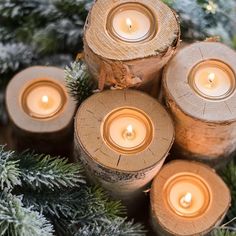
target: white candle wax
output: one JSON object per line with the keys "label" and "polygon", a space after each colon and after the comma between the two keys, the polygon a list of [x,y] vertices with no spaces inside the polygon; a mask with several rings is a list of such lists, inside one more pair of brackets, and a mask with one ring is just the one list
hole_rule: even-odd
{"label": "white candle wax", "polygon": [[216,61],[210,60],[212,61],[209,61],[203,62],[198,65],[196,69],[194,69],[193,80],[194,86],[197,92],[202,96],[206,98],[217,99],[224,98],[230,95],[235,85],[235,80],[234,75],[232,71],[226,64]]}
{"label": "white candle wax", "polygon": [[208,188],[206,184],[196,175],[184,173],[173,177],[169,180],[166,186],[167,202],[171,209],[177,214],[184,217],[195,217],[205,213],[208,207],[210,202],[210,193]]}
{"label": "white candle wax", "polygon": [[125,10],[127,11],[120,12],[115,15],[113,21],[113,26],[114,30],[118,37],[125,40],[130,41],[138,41],[146,37],[150,31],[151,23],[149,19],[146,15],[141,12],[134,10]]}
{"label": "white candle wax", "polygon": [[112,31],[110,33],[118,39],[128,42],[137,42],[145,40],[151,36],[155,33],[155,21],[151,11],[144,6],[140,4],[133,3],[124,4],[119,6],[113,10],[108,18],[108,31]]}
{"label": "white candle wax", "polygon": [[59,111],[63,104],[62,97],[60,91],[55,87],[49,84],[39,83],[29,88],[25,97],[25,105],[27,109],[28,114],[36,118],[47,118],[51,117],[57,113]]}
{"label": "white candle wax", "polygon": [[146,137],[147,132],[145,124],[140,120],[132,117],[120,117],[116,119],[111,123],[109,133],[110,131],[110,136],[114,143],[118,146],[124,148],[133,148],[138,146],[142,144],[144,141]]}
{"label": "white candle wax", "polygon": [[142,112],[132,108],[122,108],[117,110],[112,111],[104,121],[102,128],[103,136],[107,144],[113,149],[121,153],[128,154],[133,153],[140,152],[146,149],[152,140],[153,134],[153,129],[152,124],[148,117]]}

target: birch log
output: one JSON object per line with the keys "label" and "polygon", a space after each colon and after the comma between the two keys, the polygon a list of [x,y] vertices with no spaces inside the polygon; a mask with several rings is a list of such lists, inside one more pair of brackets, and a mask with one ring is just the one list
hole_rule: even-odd
{"label": "birch log", "polygon": [[178,52],[165,69],[163,77],[163,90],[165,102],[174,120],[176,133],[176,138],[174,147],[176,152],[175,153],[187,158],[206,162],[212,166],[217,167],[230,160],[230,157],[235,153],[236,147],[236,101],[235,86],[233,89],[232,94],[224,99],[214,100],[204,98],[195,92],[189,80],[189,76],[193,68],[200,62],[210,60],[216,60],[227,64],[232,70],[233,81],[235,85],[236,62],[235,64],[236,53],[231,49],[221,43],[213,42],[200,42],[184,48]]}
{"label": "birch log", "polygon": [[[134,1],[122,0],[115,1],[109,0],[97,0],[89,13],[85,27],[84,40],[84,45],[85,59],[89,69],[94,78],[98,81],[98,86],[101,91],[105,86],[120,89],[130,87],[138,88],[142,90],[149,91],[155,86],[157,90],[160,90],[161,71],[164,66],[174,54],[179,42],[180,33],[179,24],[175,14],[169,7],[159,0],[138,0]],[[153,36],[147,40],[139,42],[132,42],[128,43],[121,40],[116,40],[109,34],[107,25],[112,24],[109,21],[109,15],[112,10],[128,3],[132,3],[146,8],[150,11],[154,22],[150,24],[153,29]]]}
{"label": "birch log", "polygon": [[[160,169],[172,145],[174,137],[174,130],[171,119],[165,110],[156,100],[141,92],[132,90],[122,90],[118,91],[107,91],[96,94],[91,97],[84,102],[79,109],[75,119],[75,158],[81,160],[84,164],[88,175],[91,180],[96,183],[100,183],[103,187],[109,191],[113,197],[120,199],[129,205],[135,204],[135,200],[144,195],[142,192]],[[120,152],[110,147],[104,139],[103,130],[103,125],[109,114],[117,109],[125,107],[127,110],[132,109],[137,109],[145,114],[149,117],[152,124],[152,131],[150,135],[151,141],[144,149],[132,153]],[[116,132],[118,133],[121,131],[117,129]]]}

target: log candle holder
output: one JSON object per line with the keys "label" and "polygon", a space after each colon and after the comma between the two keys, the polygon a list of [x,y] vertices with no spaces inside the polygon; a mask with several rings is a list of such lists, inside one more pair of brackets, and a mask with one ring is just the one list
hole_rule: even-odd
{"label": "log candle holder", "polygon": [[85,59],[89,69],[94,78],[98,81],[98,88],[103,91],[104,86],[113,87],[118,89],[122,88],[133,87],[139,88],[143,90],[149,90],[153,88],[153,84],[159,85],[161,74],[161,70],[173,55],[179,42],[180,33],[179,24],[173,11],[160,0],[138,0],[134,1],[122,0],[115,1],[109,0],[97,0],[94,4],[88,16],[84,36],[84,45]]}
{"label": "log candle holder", "polygon": [[174,129],[171,118],[162,106],[154,99],[144,93],[132,90],[128,90],[112,91],[109,90],[93,95],[84,102],[79,109],[75,119],[75,158],[83,161],[88,174],[92,181],[100,183],[106,189],[110,192],[113,197],[123,200],[126,204],[135,203],[135,198],[139,198],[146,186],[153,178],[160,169],[172,145],[174,137]]}
{"label": "log candle holder", "polygon": [[176,152],[187,158],[203,161],[212,166],[217,167],[228,161],[236,149],[236,95],[235,91],[236,65],[235,61],[236,53],[231,49],[221,43],[213,42],[200,42],[187,47],[179,51],[165,69],[163,77],[163,86],[164,98],[167,106],[170,111],[175,122],[176,138],[174,147]]}
{"label": "log candle holder", "polygon": [[177,160],[165,165],[155,178],[152,184],[151,193],[151,216],[153,228],[158,234],[163,235],[188,236],[192,235],[196,236],[205,235],[211,231],[222,222],[229,208],[231,200],[230,192],[228,188],[221,178],[216,174],[214,170],[205,165],[195,162]]}
{"label": "log candle holder", "polygon": [[68,155],[72,148],[71,143],[73,143],[73,119],[76,107],[76,104],[71,97],[67,94],[63,69],[52,67],[34,66],[24,70],[14,76],[7,87],[6,96],[6,103],[8,112],[13,125],[13,136],[16,149],[19,151],[30,148],[40,153],[61,154]]}

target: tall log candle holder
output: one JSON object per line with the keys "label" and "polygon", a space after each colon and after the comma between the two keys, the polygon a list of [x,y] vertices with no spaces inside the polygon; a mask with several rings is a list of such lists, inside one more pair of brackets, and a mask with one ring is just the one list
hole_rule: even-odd
{"label": "tall log candle holder", "polygon": [[165,159],[168,154],[173,142],[174,136],[174,129],[171,118],[162,106],[154,99],[144,93],[132,90],[125,90],[113,91],[107,90],[107,91],[96,94],[87,99],[80,107],[75,119],[75,157],[83,162],[88,174],[94,182],[98,182],[116,198],[123,200],[128,204],[135,204],[135,199],[140,197],[147,184],[151,181],[162,166]]}
{"label": "tall log candle holder", "polygon": [[172,114],[175,124],[176,135],[175,146],[176,152],[187,158],[203,161],[215,167],[224,164],[236,150],[236,97],[235,88],[236,62],[235,64],[236,53],[231,49],[221,43],[211,42],[200,42],[187,47],[179,51],[164,70],[163,81],[164,98],[167,106]]}
{"label": "tall log candle holder", "polygon": [[98,82],[99,89],[102,90],[105,86],[119,88],[135,87],[144,90],[149,90],[154,86],[158,91],[157,85],[159,86],[162,68],[167,63],[174,53],[179,41],[180,32],[179,25],[175,15],[171,9],[160,0],[120,0],[116,1],[108,0],[97,0],[94,4],[88,16],[87,23],[85,26],[84,43],[85,60],[92,75]]}
{"label": "tall log candle holder", "polygon": [[216,174],[214,170],[205,165],[195,162],[177,160],[165,165],[155,178],[153,182],[150,195],[151,197],[151,216],[153,228],[159,235],[174,236],[195,236],[206,235],[213,230],[215,226],[219,226],[223,220],[229,208],[231,201],[230,191],[221,178]]}
{"label": "tall log candle holder", "polygon": [[72,150],[73,136],[73,118],[75,113],[76,105],[72,98],[67,94],[63,69],[52,67],[35,66],[24,70],[14,76],[7,87],[6,96],[6,103],[8,112],[13,125],[12,124],[14,142],[17,150],[21,151],[30,148],[41,153],[62,154],[67,155]]}

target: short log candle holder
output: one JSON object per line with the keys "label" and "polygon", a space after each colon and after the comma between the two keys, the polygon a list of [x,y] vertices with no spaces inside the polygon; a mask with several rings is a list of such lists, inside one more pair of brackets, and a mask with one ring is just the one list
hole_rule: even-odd
{"label": "short log candle holder", "polygon": [[67,93],[64,80],[64,70],[54,67],[49,67],[35,66],[22,71],[13,77],[7,88],[6,95],[6,103],[8,112],[13,125],[13,137],[15,142],[16,148],[20,151],[26,148],[31,148],[41,153],[66,154],[72,149],[73,137],[73,118],[75,113],[76,105],[72,98]]}
{"label": "short log candle holder", "polygon": [[163,77],[163,86],[164,98],[175,122],[176,135],[175,146],[175,151],[185,157],[203,161],[215,167],[223,164],[228,161],[236,149],[236,98],[235,87],[236,62],[235,64],[236,53],[231,49],[221,43],[211,42],[200,42],[187,47],[179,51],[165,69]]}
{"label": "short log candle holder", "polygon": [[94,95],[85,101],[79,109],[75,119],[75,157],[82,160],[88,173],[93,181],[98,182],[116,198],[122,200],[129,205],[135,203],[134,199],[142,196],[142,192],[146,186],[153,178],[162,166],[174,140],[174,129],[171,118],[162,106],[154,99],[144,93],[132,90],[128,90],[112,91],[108,90]]}
{"label": "short log candle holder", "polygon": [[222,222],[229,208],[231,200],[230,192],[228,188],[221,178],[216,174],[214,170],[203,164],[187,161],[173,161],[162,168],[153,181],[151,191],[151,214],[153,229],[161,235],[168,235],[183,236],[194,235],[196,236],[205,235],[211,231]]}
{"label": "short log candle holder", "polygon": [[159,85],[161,74],[161,70],[173,55],[178,44],[180,35],[179,24],[172,10],[160,0],[138,0],[134,1],[122,0],[115,1],[109,0],[97,0],[94,4],[90,12],[85,26],[84,41],[84,45],[85,59],[89,69],[94,78],[98,80],[99,89],[102,90],[105,86],[118,88],[137,87],[143,90],[150,90],[154,83]]}

